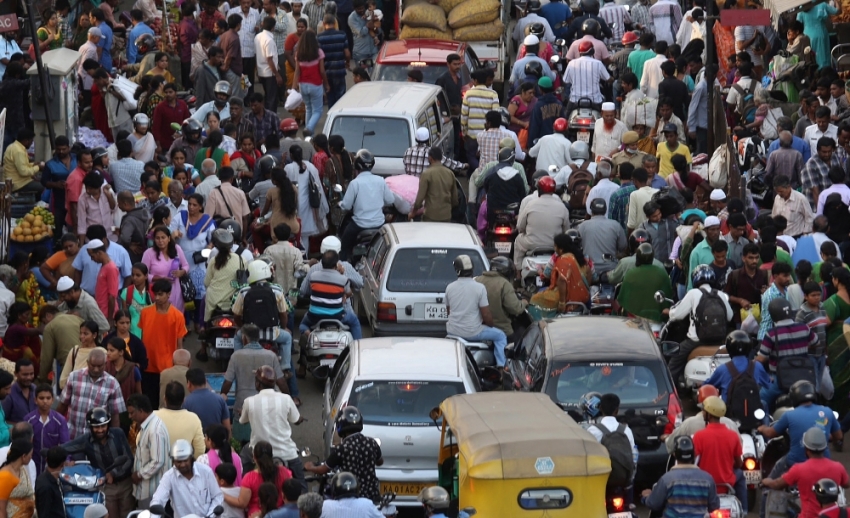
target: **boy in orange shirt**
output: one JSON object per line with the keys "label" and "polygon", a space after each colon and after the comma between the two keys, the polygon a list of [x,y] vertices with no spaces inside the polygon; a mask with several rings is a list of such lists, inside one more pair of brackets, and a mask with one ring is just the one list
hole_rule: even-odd
{"label": "boy in orange shirt", "polygon": [[171,280],[165,279],[159,279],[153,282],[154,305],[146,307],[141,311],[138,325],[142,333],[142,339],[145,344],[148,354],[149,364],[142,376],[142,392],[148,396],[156,407],[159,400],[160,373],[173,365],[172,356],[175,350],[183,347],[183,338],[187,333],[184,316],[181,312],[170,304],[169,299],[172,288]]}

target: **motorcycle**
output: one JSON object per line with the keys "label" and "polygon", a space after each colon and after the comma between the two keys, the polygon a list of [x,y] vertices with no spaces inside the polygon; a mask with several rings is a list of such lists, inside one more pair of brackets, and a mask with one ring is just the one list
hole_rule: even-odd
{"label": "motorcycle", "polygon": [[717,486],[726,486],[728,493],[718,493],[718,497],[720,505],[719,509],[718,509],[712,513],[712,518],[743,518],[745,514],[744,510],[731,485],[722,483]]}
{"label": "motorcycle", "polygon": [[[155,505],[150,507],[150,511],[141,511],[138,516],[141,518],[148,518],[150,516],[163,516],[167,518],[173,518],[173,514],[166,511],[165,507],[160,505]],[[224,512],[224,508],[220,504],[214,508],[212,513],[205,517],[194,514],[192,514],[180,518],[211,518],[220,516]],[[143,514],[146,512],[148,513],[148,517]]]}
{"label": "motorcycle", "polygon": [[525,253],[521,266],[521,285],[524,292],[529,298],[541,289],[548,285],[548,279],[541,277],[540,274],[548,263],[554,253],[554,248],[549,247],[533,248]]}
{"label": "motorcycle", "polygon": [[[67,518],[84,518],[85,509],[90,505],[105,503],[105,495],[103,490],[106,480],[106,474],[101,470],[93,466],[86,460],[78,460],[71,466],[62,467],[59,477],[59,481]],[[118,457],[108,471],[114,467],[124,463],[128,459],[123,455]]]}
{"label": "motorcycle", "polygon": [[502,210],[495,210],[492,223],[488,225],[487,234],[487,242],[496,249],[499,255],[512,259],[513,255],[513,244],[517,236],[518,232],[516,227],[519,203],[514,203]]}
{"label": "motorcycle", "polygon": [[638,518],[638,514],[636,513],[634,504],[626,505],[626,489],[619,487],[606,487],[606,494],[605,498],[606,504],[606,509],[608,518]]}
{"label": "motorcycle", "polygon": [[[318,474],[310,473],[305,476],[305,481],[309,488],[311,484],[316,484],[315,493],[322,495],[324,499],[329,500],[333,498],[331,494],[330,482],[336,472],[330,472],[325,474]],[[376,507],[379,511],[390,505],[394,501],[397,496],[395,492],[389,491],[381,494],[381,498]],[[315,460],[314,464],[321,465],[324,463],[317,454],[312,453],[309,447],[306,447],[299,452],[302,459],[307,459],[311,458]],[[381,445],[381,438],[373,437],[380,448]],[[331,445],[331,449],[336,448]],[[274,461],[278,462],[277,457]]]}
{"label": "motorcycle", "polygon": [[578,100],[576,108],[569,114],[568,123],[570,139],[572,142],[581,141],[590,145],[591,143],[596,121],[601,117],[601,113],[594,108],[592,100],[586,97],[583,97]]}
{"label": "motorcycle", "polygon": [[[344,197],[344,190],[341,185],[337,184],[333,186],[334,199],[339,200],[333,205],[332,216],[332,220],[335,221],[338,229],[338,234],[342,235],[346,226],[352,221],[352,216],[351,212],[345,211],[339,207],[339,203]],[[362,256],[364,256],[372,239],[376,233],[380,231],[380,227],[375,228],[363,229],[358,233],[356,242],[349,261],[352,265],[356,265]],[[384,207],[385,220],[388,216],[388,210],[395,210],[391,207]],[[394,219],[395,215],[391,213],[390,220]]]}
{"label": "motorcycle", "polygon": [[344,349],[350,345],[353,339],[348,327],[338,320],[332,319],[321,319],[313,326],[308,341],[306,351],[307,368],[317,380],[324,382],[327,378],[337,359]]}

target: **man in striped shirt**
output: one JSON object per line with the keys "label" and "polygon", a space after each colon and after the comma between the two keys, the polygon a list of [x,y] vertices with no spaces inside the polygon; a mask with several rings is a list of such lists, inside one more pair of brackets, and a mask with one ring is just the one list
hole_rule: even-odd
{"label": "man in striped shirt", "polygon": [[567,114],[573,109],[580,99],[589,98],[596,108],[600,110],[603,99],[600,87],[600,81],[610,81],[610,75],[601,61],[594,58],[595,48],[591,42],[583,41],[579,46],[580,57],[569,62],[563,78],[563,83],[571,85],[569,102],[567,106]]}
{"label": "man in striped shirt", "polygon": [[488,78],[495,73],[489,69],[479,69],[471,74],[475,85],[467,91],[463,99],[461,110],[461,129],[464,139],[464,145],[466,150],[467,160],[472,170],[476,169],[479,165],[477,135],[485,130],[485,120],[487,112],[494,110],[499,111],[499,99],[497,93],[486,86]]}
{"label": "man in striped shirt", "polygon": [[352,321],[357,319],[353,312],[345,312],[344,300],[352,295],[348,277],[336,251],[329,250],[323,253],[321,261],[322,269],[309,272],[309,281],[302,284],[301,294],[310,298],[309,308],[301,322],[299,328],[303,337],[308,338],[313,325],[321,319],[337,319],[352,328],[359,324]]}
{"label": "man in striped shirt", "polygon": [[146,509],[165,472],[171,468],[170,439],[167,429],[159,417],[153,414],[152,404],[147,396],[142,394],[133,394],[128,398],[127,407],[130,419],[140,428],[137,437],[132,476],[133,486],[133,496],[137,500],[139,508]]}
{"label": "man in striped shirt", "polygon": [[604,19],[612,31],[614,37],[605,39],[606,46],[612,42],[621,40],[626,31],[626,24],[631,25],[632,21],[628,11],[624,6],[617,4],[612,0],[605,3],[599,11],[599,16]]}
{"label": "man in striped shirt", "polygon": [[657,513],[663,513],[663,518],[696,518],[704,516],[719,508],[720,504],[715,483],[712,476],[694,465],[695,459],[695,448],[691,437],[683,436],[676,439],[674,449],[674,456],[676,460],[676,465],[659,479],[652,489],[646,489],[641,494],[641,502]]}

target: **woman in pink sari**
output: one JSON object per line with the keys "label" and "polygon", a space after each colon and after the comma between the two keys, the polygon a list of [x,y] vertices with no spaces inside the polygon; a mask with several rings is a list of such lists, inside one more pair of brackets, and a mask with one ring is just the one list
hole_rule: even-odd
{"label": "woman in pink sari", "polygon": [[172,282],[172,289],[169,302],[176,307],[182,314],[184,310],[184,302],[179,282],[179,278],[188,274],[189,266],[181,247],[177,245],[168,228],[164,226],[156,226],[153,231],[154,241],[154,246],[146,250],[141,260],[148,268],[148,279],[150,283],[159,279],[166,279]]}

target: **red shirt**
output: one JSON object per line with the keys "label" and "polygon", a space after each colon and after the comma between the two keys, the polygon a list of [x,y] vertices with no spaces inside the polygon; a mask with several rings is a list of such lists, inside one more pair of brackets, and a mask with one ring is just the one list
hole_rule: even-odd
{"label": "red shirt", "polygon": [[170,106],[167,101],[163,100],[155,107],[153,114],[153,123],[151,127],[151,131],[154,136],[156,141],[160,144],[161,149],[165,150],[169,150],[174,140],[174,135],[175,131],[171,128],[171,123],[177,123],[182,125],[183,121],[191,117],[191,114],[186,103],[178,98],[174,107]]}
{"label": "red shirt", "polygon": [[822,478],[827,478],[832,480],[841,487],[848,485],[848,473],[841,463],[824,458],[811,458],[804,462],[795,464],[781,478],[790,485],[797,485],[801,499],[801,518],[817,518],[821,511],[821,507],[812,490],[815,483]]}
{"label": "red shirt", "polygon": [[[102,266],[97,276],[95,291],[95,298],[102,313],[109,319],[113,317],[118,308],[119,274],[118,268],[112,260]],[[112,314],[110,314],[108,306],[108,298],[110,295],[115,298]]]}
{"label": "red shirt", "polygon": [[699,459],[699,468],[712,475],[719,493],[726,493],[728,488],[719,484],[734,485],[736,478],[733,470],[735,459],[742,457],[742,448],[740,436],[720,423],[709,423],[706,428],[696,433],[693,438],[695,454]]}
{"label": "red shirt", "polygon": [[209,29],[210,31],[214,31],[216,24],[217,20],[225,20],[224,16],[219,10],[215,10],[211,16],[207,14],[208,13],[203,9],[197,18],[197,24],[201,30],[204,29]]}
{"label": "red shirt", "polygon": [[70,208],[71,203],[78,203],[83,189],[83,180],[86,174],[87,173],[78,167],[66,178],[66,195],[65,199],[66,219],[66,224],[72,227],[76,226],[76,220],[72,220]]}

